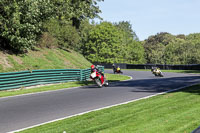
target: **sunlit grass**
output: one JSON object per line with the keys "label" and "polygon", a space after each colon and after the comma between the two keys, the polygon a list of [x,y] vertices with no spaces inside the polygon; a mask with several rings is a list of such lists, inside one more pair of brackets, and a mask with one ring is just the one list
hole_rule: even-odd
{"label": "sunlit grass", "polygon": [[69,51],[61,49],[50,49],[44,48],[42,49],[38,48],[38,50],[34,51],[29,51],[28,53],[19,55],[11,54],[4,54],[2,53],[4,61],[2,62],[0,62],[0,73],[7,72],[22,71],[29,70],[48,69],[85,69],[90,68],[91,64],[88,60],[87,60],[80,54],[74,51]]}
{"label": "sunlit grass", "polygon": [[114,107],[93,112],[59,121],[43,125],[23,131],[21,133],[34,133],[38,132],[43,133],[63,133],[64,130],[68,133],[130,133],[187,133],[191,133],[194,129],[198,127],[200,122],[200,112],[199,114],[200,106],[200,84],[195,86],[186,88],[181,90],[181,91],[169,93],[141,100],[127,104]]}

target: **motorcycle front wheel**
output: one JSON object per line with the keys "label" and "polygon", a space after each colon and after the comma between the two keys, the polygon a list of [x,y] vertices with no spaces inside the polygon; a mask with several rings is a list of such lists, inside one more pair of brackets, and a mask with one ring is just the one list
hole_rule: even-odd
{"label": "motorcycle front wheel", "polygon": [[158,75],[161,77],[164,77],[164,75],[162,74]]}
{"label": "motorcycle front wheel", "polygon": [[109,84],[107,80],[105,79],[104,87],[105,85],[105,87],[109,86]]}
{"label": "motorcycle front wheel", "polygon": [[101,89],[102,86],[100,78],[95,78],[95,81],[99,88],[100,87]]}

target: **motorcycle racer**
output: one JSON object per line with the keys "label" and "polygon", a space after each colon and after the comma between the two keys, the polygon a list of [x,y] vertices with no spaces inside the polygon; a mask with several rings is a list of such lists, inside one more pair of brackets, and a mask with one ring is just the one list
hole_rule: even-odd
{"label": "motorcycle racer", "polygon": [[[105,78],[104,74],[97,68],[93,65],[91,65],[91,74],[94,73],[98,73],[95,75],[97,75],[101,82],[101,86],[100,87],[103,85],[108,85],[108,83],[106,79]],[[90,78],[94,80],[96,78],[92,78],[92,77]]]}

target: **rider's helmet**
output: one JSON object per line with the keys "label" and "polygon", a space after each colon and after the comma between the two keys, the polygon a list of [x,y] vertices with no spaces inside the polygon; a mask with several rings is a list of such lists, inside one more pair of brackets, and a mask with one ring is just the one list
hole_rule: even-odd
{"label": "rider's helmet", "polygon": [[93,65],[91,65],[91,69],[94,69],[96,67]]}
{"label": "rider's helmet", "polygon": [[117,68],[117,71],[121,70],[120,69],[119,65]]}

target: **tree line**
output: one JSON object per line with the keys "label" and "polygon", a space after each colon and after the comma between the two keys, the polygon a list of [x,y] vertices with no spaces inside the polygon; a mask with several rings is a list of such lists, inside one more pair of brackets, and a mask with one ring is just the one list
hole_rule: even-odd
{"label": "tree line", "polygon": [[143,42],[143,45],[145,49],[145,58],[147,62],[147,63],[158,64],[200,64],[200,33],[194,33],[187,35],[182,34],[178,35],[173,35],[169,33],[165,32],[161,32],[153,36],[151,36]]}
{"label": "tree line", "polygon": [[[151,36],[147,39],[143,41],[140,41],[129,21],[123,21],[114,23],[103,21],[99,14],[101,11],[98,6],[98,2],[103,2],[103,0],[83,0],[85,1],[77,0],[0,0],[0,45],[1,49],[7,49],[17,53],[25,53],[29,50],[37,49],[37,47],[72,49],[77,51],[84,55],[90,62],[111,63],[119,63],[142,64],[148,63],[155,64],[200,64],[200,34],[196,33],[188,35],[173,35],[169,33],[163,32]],[[98,23],[91,20],[97,18],[102,21]]]}

